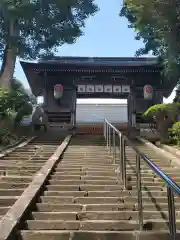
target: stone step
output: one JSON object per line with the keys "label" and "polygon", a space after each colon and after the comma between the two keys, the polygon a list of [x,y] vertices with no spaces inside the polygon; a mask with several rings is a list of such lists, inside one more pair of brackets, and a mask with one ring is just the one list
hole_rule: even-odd
{"label": "stone step", "polygon": [[14,178],[16,177],[12,178],[7,176],[8,177],[0,177],[0,183],[18,183],[29,184],[32,180],[33,179],[24,178],[26,179],[22,178]]}
{"label": "stone step", "polygon": [[[70,203],[84,204],[82,205],[89,204],[103,204],[108,203],[108,204],[129,203],[135,204],[139,201],[137,201],[137,197],[128,196],[124,197],[83,197],[65,196],[44,196],[40,198],[42,203],[59,203],[63,204],[67,203],[72,204]],[[156,197],[152,198],[147,196],[143,196],[143,204],[148,203],[159,203],[157,204],[163,203],[167,203],[167,199],[163,197]],[[176,197],[175,199],[175,203],[180,203],[179,198],[180,197]]]}
{"label": "stone step", "polygon": [[[47,190],[54,191],[104,191],[119,190],[123,189],[121,188],[123,187],[118,184],[114,185],[48,185],[46,186]],[[158,190],[161,188],[157,187]]]}
{"label": "stone step", "polygon": [[15,169],[17,170],[0,170],[0,175],[6,173],[7,177],[9,175],[18,175],[25,176],[29,175],[30,176],[35,174],[36,172],[36,170],[27,170],[17,169],[19,170]]}
{"label": "stone step", "polygon": [[0,196],[18,196],[22,194],[24,190],[23,188],[21,189],[0,189]]}
{"label": "stone step", "polygon": [[[139,227],[138,216],[139,218],[136,179],[136,167],[135,154],[130,147],[126,147],[128,190],[124,190],[120,180],[120,164],[118,152],[117,153],[117,163],[113,165],[113,157],[109,156],[105,146],[98,146],[98,140],[95,147],[92,143],[93,136],[87,142],[88,136],[82,136],[72,139],[71,144],[66,150],[62,159],[56,166],[46,185],[43,195],[37,201],[35,211],[26,223],[27,231],[21,231],[22,240],[47,239],[55,240],[59,239],[66,240],[78,240],[83,239],[90,240],[94,239],[103,240],[115,239],[132,240],[141,240],[147,237],[148,240],[170,240],[169,235],[167,231],[163,233],[163,230],[168,230],[168,208],[166,186],[153,172],[145,162],[141,161],[141,167],[143,206],[144,230],[148,230],[152,233],[150,239],[148,231],[142,232],[138,231]],[[165,162],[164,159],[159,159],[154,153],[154,161],[160,168],[165,170],[169,175],[175,177],[180,180],[179,168],[174,168],[171,162]],[[177,224],[178,229],[180,226],[180,201],[175,196]],[[148,150],[144,147],[144,151]]]}
{"label": "stone step", "polygon": [[13,182],[15,183],[11,182],[0,182],[0,189],[11,189],[16,188],[14,189],[19,188],[17,189],[22,188],[26,188],[28,185],[28,183],[20,183],[22,182],[17,183]]}
{"label": "stone step", "polygon": [[[36,231],[30,230],[25,230],[27,231],[22,231],[18,234],[20,235],[22,240],[35,240],[33,239],[43,240],[85,240],[83,239],[90,240],[97,240],[95,239],[102,240],[133,240],[145,240],[143,239],[150,240],[167,240],[171,239],[170,236],[169,231],[138,231],[134,232],[128,231],[80,231],[71,232],[73,231],[49,230],[45,230],[41,231],[41,230]],[[176,236],[178,240],[180,237],[180,231],[178,231]]]}
{"label": "stone step", "polygon": [[83,184],[94,185],[114,185],[119,184],[118,180],[117,179],[115,180],[50,180],[49,183],[53,185],[79,185]]}
{"label": "stone step", "polygon": [[[28,230],[75,230],[96,231],[131,231],[138,230],[139,226],[138,221],[134,220],[127,220],[129,221],[123,220],[85,220],[81,221],[77,220],[76,221],[70,220],[65,221],[61,220],[28,220],[27,222],[27,226]],[[151,222],[151,230],[168,230],[168,221],[164,220],[165,221],[156,219],[156,221],[152,220],[148,220],[148,222]],[[175,221],[178,229],[180,225],[180,220]],[[146,221],[144,221],[144,226],[146,223]]]}
{"label": "stone step", "polygon": [[[35,220],[65,220],[63,221],[72,220],[82,220],[80,221],[87,220],[134,220],[138,220],[138,211],[121,211],[123,212],[115,211],[94,211],[90,212],[33,212],[31,217]],[[167,221],[168,219],[168,211],[158,212],[160,211],[144,211],[143,213],[143,217],[145,220],[154,219],[162,219],[162,215]],[[176,211],[176,218],[180,220],[180,211]]]}
{"label": "stone step", "polygon": [[[41,212],[50,212],[54,211],[61,212],[66,212],[85,211],[122,211],[129,210],[134,211],[138,209],[138,206],[136,202],[136,204],[129,202],[130,203],[107,204],[109,203],[99,204],[85,204],[87,205],[82,204],[78,204],[68,203],[64,204],[56,203],[53,204],[49,203],[37,203],[37,210]],[[168,209],[168,204],[166,203],[153,203],[149,202],[143,204],[143,209],[147,211],[151,211],[150,210],[154,211],[160,209],[163,211],[167,211]],[[180,209],[180,203],[177,203],[176,206],[177,211],[179,211]]]}
{"label": "stone step", "polygon": [[[71,196],[78,197],[82,196],[95,197],[120,197],[133,196],[137,196],[137,191],[127,191],[117,190],[115,191],[44,191],[44,195],[47,196]],[[154,197],[167,197],[167,191],[151,191],[151,196]],[[142,191],[142,195],[145,196],[149,196],[149,192],[147,191]]]}
{"label": "stone step", "polygon": [[82,175],[95,176],[107,176],[116,177],[117,175],[118,174],[114,171],[89,171],[84,172],[80,171],[66,171],[58,170],[60,171],[55,171],[53,174],[53,175],[56,174],[56,176],[61,175],[79,175],[82,176],[80,175],[84,176]]}
{"label": "stone step", "polygon": [[7,206],[13,205],[18,198],[16,195],[16,197],[8,196],[0,196],[0,206],[3,207],[9,207]]}
{"label": "stone step", "polygon": [[15,169],[20,170],[18,169],[23,170],[33,170],[37,171],[40,167],[35,165],[33,166],[28,166],[24,164],[23,165],[19,164],[18,166],[14,165],[16,166],[10,166],[12,165],[7,166],[9,165],[4,166],[0,165],[0,170],[8,170],[6,169],[11,170],[17,170]]}
{"label": "stone step", "polygon": [[30,230],[89,230],[93,231],[104,230],[116,231],[121,230],[137,230],[139,227],[137,221],[133,221],[131,220],[127,222],[122,220],[123,221],[118,221],[112,220],[114,221],[106,220],[100,221],[94,220],[90,221],[92,220],[77,221],[79,220],[74,221],[70,221],[52,220],[28,220],[27,223],[27,228]]}
{"label": "stone step", "polygon": [[10,206],[0,206],[0,215],[4,215],[5,214],[10,210]]}

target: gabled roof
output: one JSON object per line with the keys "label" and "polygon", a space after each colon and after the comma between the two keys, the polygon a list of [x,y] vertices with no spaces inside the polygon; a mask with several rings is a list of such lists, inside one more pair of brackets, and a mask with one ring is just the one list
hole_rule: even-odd
{"label": "gabled roof", "polygon": [[123,74],[129,72],[160,72],[162,68],[158,63],[157,58],[123,58],[97,57],[93,58],[83,57],[54,57],[49,60],[41,60],[38,62],[28,62],[22,61],[20,62],[28,81],[33,93],[36,95],[42,91],[42,78],[40,82],[40,78],[39,73],[42,72],[54,71],[55,72],[80,72],[88,73],[105,72]]}

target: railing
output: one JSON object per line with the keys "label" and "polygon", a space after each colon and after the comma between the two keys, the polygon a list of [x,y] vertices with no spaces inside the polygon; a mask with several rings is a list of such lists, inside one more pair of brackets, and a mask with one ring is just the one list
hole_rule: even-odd
{"label": "railing", "polygon": [[[171,240],[176,240],[176,216],[175,211],[174,194],[180,196],[180,187],[165,173],[150,159],[144,154],[139,151],[133,143],[129,140],[127,136],[122,133],[117,129],[109,122],[105,118],[104,125],[104,135],[109,153],[113,155],[113,162],[116,163],[116,159],[119,159],[120,163],[120,177],[123,183],[124,189],[127,189],[127,180],[126,173],[127,175],[126,166],[126,146],[130,146],[136,154],[136,177],[138,205],[138,210],[137,208],[139,214],[138,218],[139,222],[139,229],[143,231],[143,205],[142,201],[141,180],[141,160],[147,163],[154,173],[155,173],[163,180],[167,187],[167,197],[168,207],[169,227]],[[118,141],[117,139],[116,135],[118,137]]]}

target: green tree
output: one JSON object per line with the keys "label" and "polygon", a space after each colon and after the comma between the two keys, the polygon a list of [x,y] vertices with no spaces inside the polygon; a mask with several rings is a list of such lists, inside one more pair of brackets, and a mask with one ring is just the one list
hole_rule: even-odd
{"label": "green tree", "polygon": [[36,59],[42,56],[52,55],[56,51],[58,47],[66,43],[70,44],[75,42],[75,40],[83,34],[83,29],[85,25],[85,20],[99,9],[95,3],[94,5],[94,0],[33,0],[35,1],[27,0],[1,0],[0,7],[0,30],[1,34],[0,41],[0,54],[2,61],[0,80],[0,86],[2,87],[9,88],[12,80],[16,61],[18,57],[26,59]]}
{"label": "green tree", "polygon": [[176,89],[176,94],[173,100],[173,102],[177,102],[180,103],[180,83],[178,82]]}
{"label": "green tree", "polygon": [[153,1],[145,0],[125,0],[123,8],[121,10],[120,15],[127,18],[130,23],[129,27],[134,29],[137,33],[136,39],[138,40],[142,39],[144,43],[144,48],[137,50],[136,55],[138,56],[152,52],[153,55],[158,56],[164,65],[164,75],[166,79],[167,84],[175,85],[177,82],[180,75],[180,70],[179,66],[180,60],[180,44],[178,44],[180,41],[180,33],[179,29],[180,25],[180,5],[179,0],[166,1],[152,0]]}
{"label": "green tree", "polygon": [[168,104],[159,104],[152,106],[145,111],[144,116],[149,117],[153,117],[156,121],[157,129],[160,134],[161,140],[162,142],[167,140],[168,136],[168,129],[172,127],[173,123],[176,122],[178,116],[180,112],[180,103],[170,103]]}
{"label": "green tree", "polygon": [[4,142],[3,138],[4,140],[5,138],[5,143],[9,142],[12,137],[12,134],[13,130],[17,129],[17,128],[25,115],[30,115],[32,112],[33,108],[34,100],[32,100],[32,96],[25,90],[23,86],[18,80],[14,79],[10,89],[8,90],[1,88],[0,89],[0,143]]}

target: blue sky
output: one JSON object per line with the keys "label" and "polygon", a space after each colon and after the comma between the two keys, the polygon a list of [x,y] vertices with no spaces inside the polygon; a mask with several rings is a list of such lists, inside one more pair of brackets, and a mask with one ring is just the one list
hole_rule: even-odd
{"label": "blue sky", "polygon": [[[110,0],[112,1],[104,0],[97,0],[100,10],[95,16],[88,19],[84,31],[84,36],[78,39],[76,43],[72,45],[65,45],[59,48],[57,55],[62,56],[73,56],[104,57],[130,57],[134,56],[136,50],[144,45],[143,43],[134,39],[135,35],[132,29],[128,29],[128,21],[124,18],[119,17],[119,12],[122,6],[123,0]],[[28,88],[28,83],[21,67],[19,63],[17,63],[15,72],[15,76]],[[174,94],[172,94],[170,98],[165,101],[168,102],[172,100]],[[102,102],[101,100],[97,102]]]}

